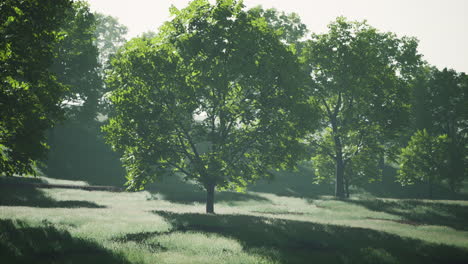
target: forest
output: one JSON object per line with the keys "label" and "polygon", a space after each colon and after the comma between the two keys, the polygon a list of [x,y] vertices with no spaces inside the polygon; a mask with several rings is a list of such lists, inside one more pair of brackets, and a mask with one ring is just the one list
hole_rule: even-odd
{"label": "forest", "polygon": [[169,20],[157,29],[126,40],[127,27],[115,17],[92,11],[86,1],[54,0],[4,0],[0,6],[0,261],[7,263],[328,263],[466,263],[468,257],[468,75],[449,68],[441,69],[424,60],[416,38],[379,30],[365,21],[353,21],[341,16],[330,22],[325,33],[312,33],[297,14],[260,6],[248,8],[238,0],[193,0],[184,8],[171,7]]}

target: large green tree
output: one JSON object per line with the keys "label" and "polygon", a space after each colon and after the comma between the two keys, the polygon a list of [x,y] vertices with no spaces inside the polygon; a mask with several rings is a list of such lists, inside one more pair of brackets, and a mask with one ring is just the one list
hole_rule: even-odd
{"label": "large green tree", "polygon": [[[320,104],[322,116],[322,129],[308,138],[310,143],[315,149],[314,166],[324,168],[321,163],[325,161],[335,165],[335,196],[344,198],[346,180],[357,174],[377,177],[380,169],[368,170],[379,166],[372,165],[383,157],[386,143],[397,136],[399,130],[407,124],[409,109],[409,84],[413,79],[414,71],[418,66],[420,57],[417,53],[417,40],[410,38],[399,38],[391,33],[383,33],[363,22],[350,22],[341,17],[329,25],[329,32],[324,34],[313,34],[311,39],[305,45],[302,57],[310,75],[310,90]],[[367,165],[357,164],[365,161]]]}
{"label": "large green tree", "polygon": [[59,82],[51,69],[56,52],[56,46],[65,36],[60,32],[67,12],[71,7],[71,1],[65,0],[27,0],[23,1],[5,0],[0,5],[0,86],[0,146],[1,150],[0,173],[7,174],[19,174],[34,173],[34,165],[36,161],[44,156],[46,152],[45,136],[44,132],[55,124],[59,120],[63,118],[62,100],[67,88]]}
{"label": "large green tree", "polygon": [[109,124],[105,127],[108,142],[116,149],[124,153],[123,160],[126,168],[129,187],[139,189],[154,178],[165,174],[180,173],[197,182],[207,190],[206,212],[214,213],[214,188],[243,188],[249,182],[263,176],[271,176],[271,169],[294,166],[302,147],[298,141],[310,127],[314,120],[309,97],[305,95],[304,82],[306,77],[301,70],[297,58],[287,46],[281,42],[280,33],[270,27],[264,17],[244,11],[242,1],[220,0],[213,5],[204,0],[195,0],[182,10],[171,9],[174,19],[164,25],[155,38],[137,38],[126,44],[112,61],[107,83],[113,90],[111,98],[113,109]]}

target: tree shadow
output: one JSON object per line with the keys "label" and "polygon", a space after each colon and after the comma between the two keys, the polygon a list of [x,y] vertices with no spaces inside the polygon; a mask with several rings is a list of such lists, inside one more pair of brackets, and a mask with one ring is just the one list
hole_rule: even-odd
{"label": "tree shadow", "polygon": [[89,208],[106,208],[106,206],[99,205],[95,203],[87,201],[74,200],[62,201],[57,201],[51,198],[44,192],[39,188],[33,186],[23,185],[18,185],[12,184],[10,180],[4,181],[0,180],[0,206],[27,206],[31,207],[52,208],[78,208],[82,207]]}
{"label": "tree shadow", "polygon": [[27,222],[16,220],[14,221],[9,219],[5,220],[0,219],[0,256],[0,263],[130,263],[123,256],[104,248],[96,243],[80,238],[73,238],[67,231],[58,229],[47,223],[40,226],[30,226]]}
{"label": "tree shadow", "polygon": [[[280,263],[424,263],[465,263],[468,259],[468,250],[451,246],[425,242],[420,240],[405,238],[383,232],[368,229],[329,225],[298,221],[243,215],[213,215],[189,213],[182,214],[165,211],[154,211],[154,213],[165,218],[173,226],[172,230],[165,232],[145,232],[127,235],[116,240],[122,241],[132,241],[147,244],[156,242],[158,237],[172,234],[189,232],[194,233],[215,234],[237,240],[247,253],[262,255]],[[167,250],[164,244],[157,242],[155,246],[161,250]],[[219,254],[230,254],[224,251]]]}
{"label": "tree shadow", "polygon": [[[160,180],[147,186],[145,189],[151,193],[151,199],[157,200],[158,199],[163,199],[173,203],[190,204],[195,202],[204,203],[206,202],[206,191],[194,183],[188,181],[184,181],[181,177],[174,175],[171,177],[167,177]],[[270,201],[266,198],[252,193],[244,193],[229,191],[217,191],[215,194],[215,202],[227,202],[250,201]]]}
{"label": "tree shadow", "polygon": [[313,184],[314,174],[313,169],[305,165],[299,165],[297,171],[284,171],[274,172],[274,178],[270,179],[261,180],[251,186],[247,187],[249,191],[268,193],[274,194],[280,196],[316,199],[322,196],[330,195],[334,195],[334,185],[325,183],[321,184]]}
{"label": "tree shadow", "polygon": [[367,200],[344,200],[344,201],[366,207],[368,209],[373,211],[382,212],[395,215],[402,217],[404,221],[417,225],[432,225],[447,226],[459,230],[468,231],[468,206],[457,204],[444,203],[432,201],[410,200],[400,200],[396,201],[376,199],[369,199]]}

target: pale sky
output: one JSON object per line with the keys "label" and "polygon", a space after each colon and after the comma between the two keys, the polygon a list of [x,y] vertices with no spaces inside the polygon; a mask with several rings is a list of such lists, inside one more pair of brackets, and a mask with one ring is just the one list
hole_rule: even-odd
{"label": "pale sky", "polygon": [[[468,0],[308,0],[243,0],[247,8],[261,5],[265,8],[273,7],[281,11],[298,13],[310,32],[321,33],[326,32],[326,26],[337,17],[342,15],[351,20],[361,21],[366,19],[370,25],[382,31],[390,31],[395,33],[399,36],[412,36],[419,39],[419,50],[424,56],[425,60],[439,68],[446,67],[468,73]],[[183,8],[188,4],[189,0],[88,0],[92,10],[119,18],[120,23],[126,25],[129,30],[128,38],[134,37],[144,32],[150,31],[156,31],[161,24],[169,19],[169,6],[174,5],[178,8]]]}

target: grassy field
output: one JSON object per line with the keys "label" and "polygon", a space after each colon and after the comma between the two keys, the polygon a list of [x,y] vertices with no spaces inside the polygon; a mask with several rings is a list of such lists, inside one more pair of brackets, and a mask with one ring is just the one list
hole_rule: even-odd
{"label": "grassy field", "polygon": [[[215,215],[205,215],[204,210],[204,192],[189,184],[171,180],[151,186],[148,191],[132,193],[121,193],[67,189],[39,189],[31,187],[14,187],[0,184],[0,263],[468,263],[468,201],[449,200],[395,199],[378,199],[369,194],[356,195],[349,200],[341,201],[322,194],[330,192],[331,186],[316,186],[291,180],[281,183],[281,179],[271,184],[261,183],[244,193],[223,192],[216,195]],[[58,182],[49,178],[22,179],[22,181],[41,181]],[[59,183],[86,184],[82,182],[59,181]],[[298,177],[291,175],[282,175],[286,177]]]}

